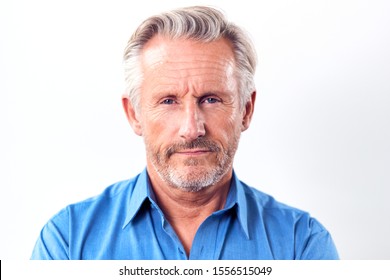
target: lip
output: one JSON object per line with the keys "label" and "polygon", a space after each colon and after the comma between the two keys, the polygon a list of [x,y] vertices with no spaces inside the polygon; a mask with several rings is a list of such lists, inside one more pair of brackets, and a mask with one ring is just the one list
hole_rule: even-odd
{"label": "lip", "polygon": [[183,150],[185,151],[180,151],[176,152],[177,154],[193,156],[203,155],[212,152],[209,150]]}

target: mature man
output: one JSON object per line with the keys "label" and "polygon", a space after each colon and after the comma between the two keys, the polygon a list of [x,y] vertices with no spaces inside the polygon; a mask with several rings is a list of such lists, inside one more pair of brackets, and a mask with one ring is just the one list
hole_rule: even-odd
{"label": "mature man", "polygon": [[34,249],[32,259],[337,259],[338,255],[330,235],[321,224],[304,212],[277,202],[271,197],[239,181],[233,170],[233,161],[241,133],[249,127],[253,113],[256,94],[254,82],[256,59],[254,48],[242,29],[227,21],[219,11],[206,7],[189,7],[161,14],[147,19],[132,36],[125,51],[124,62],[128,88],[123,98],[123,104],[129,123],[136,134],[143,137],[146,149],[147,165],[145,170],[135,178],[112,185],[97,197],[66,207],[50,220],[43,229]]}

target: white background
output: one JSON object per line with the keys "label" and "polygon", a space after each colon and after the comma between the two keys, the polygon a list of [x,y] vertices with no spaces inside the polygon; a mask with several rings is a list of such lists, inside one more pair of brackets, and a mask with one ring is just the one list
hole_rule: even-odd
{"label": "white background", "polygon": [[145,163],[142,139],[134,135],[127,123],[121,105],[123,88],[122,53],[129,36],[144,18],[166,9],[195,4],[214,5],[223,9],[231,20],[246,28],[254,39],[259,55],[259,66],[256,79],[258,91],[256,109],[252,126],[243,135],[235,162],[235,169],[241,179],[281,201],[309,212],[330,230],[342,259],[390,259],[390,144],[390,2],[373,0],[291,1],[129,1],[32,1],[2,0],[0,4],[0,212],[0,259],[28,259],[41,229],[48,219],[66,205],[97,194],[114,182],[134,176],[144,168]]}

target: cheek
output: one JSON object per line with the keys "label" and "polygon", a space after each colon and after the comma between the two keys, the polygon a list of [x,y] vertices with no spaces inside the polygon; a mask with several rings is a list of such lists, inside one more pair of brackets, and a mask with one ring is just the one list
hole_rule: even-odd
{"label": "cheek", "polygon": [[206,123],[206,127],[210,137],[215,140],[220,141],[223,146],[226,146],[239,136],[241,132],[242,122],[239,116],[239,114],[235,113],[234,114],[230,113],[231,114],[217,114],[213,117],[208,119]]}
{"label": "cheek", "polygon": [[149,144],[159,148],[165,145],[169,145],[174,137],[177,124],[177,117],[175,122],[174,114],[168,114],[154,111],[147,114],[144,114],[143,119],[148,121],[142,123],[142,131],[144,136],[149,143]]}

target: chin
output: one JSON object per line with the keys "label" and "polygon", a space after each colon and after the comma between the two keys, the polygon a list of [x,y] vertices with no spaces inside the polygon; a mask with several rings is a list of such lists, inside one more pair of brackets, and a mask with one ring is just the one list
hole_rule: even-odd
{"label": "chin", "polygon": [[202,190],[206,189],[214,185],[219,182],[226,173],[227,172],[222,172],[216,168],[209,167],[205,166],[198,166],[194,167],[186,168],[187,171],[181,172],[176,169],[175,170],[171,169],[168,173],[164,180],[174,187],[188,192],[198,192]]}

